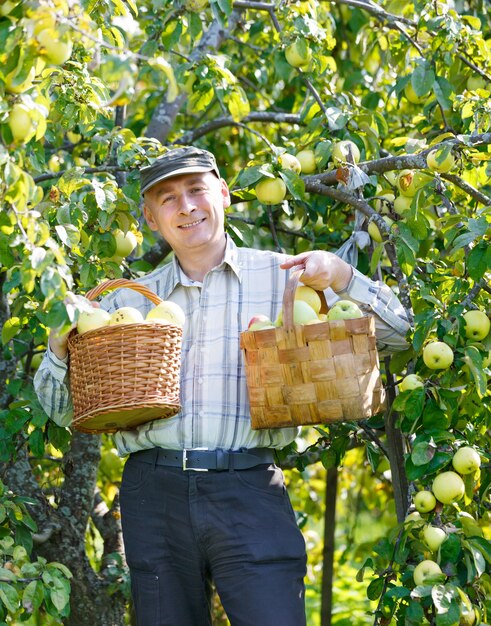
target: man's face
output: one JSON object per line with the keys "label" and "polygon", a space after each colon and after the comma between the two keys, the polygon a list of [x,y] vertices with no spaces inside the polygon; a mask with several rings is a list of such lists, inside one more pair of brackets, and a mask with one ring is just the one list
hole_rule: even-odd
{"label": "man's face", "polygon": [[226,183],[223,179],[219,179],[211,172],[180,175],[161,181],[144,193],[144,214],[150,228],[160,233],[171,246],[178,256],[188,251],[213,246],[221,241],[224,235],[224,209],[230,206],[230,194]]}

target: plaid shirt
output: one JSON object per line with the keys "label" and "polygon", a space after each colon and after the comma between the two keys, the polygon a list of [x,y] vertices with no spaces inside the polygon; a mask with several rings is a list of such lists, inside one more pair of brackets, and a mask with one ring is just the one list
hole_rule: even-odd
{"label": "plaid shirt", "polygon": [[[279,253],[236,247],[229,237],[223,263],[206,274],[203,283],[191,281],[182,271],[176,259],[139,279],[161,298],[175,301],[184,309],[186,320],[183,336],[181,378],[181,412],[170,418],[152,421],[134,430],[117,432],[113,437],[121,455],[156,446],[173,449],[198,447],[232,449],[262,447],[281,448],[293,441],[299,428],[289,428],[253,431],[251,427],[243,359],[239,345],[239,336],[254,315],[263,314],[274,320],[281,308],[283,294],[288,273],[278,266],[286,256]],[[330,307],[338,299],[351,299],[375,315],[378,349],[383,354],[407,348],[405,336],[410,327],[403,307],[388,286],[371,280],[354,269],[353,277],[345,292],[336,294],[328,288],[325,293]],[[33,381],[42,406],[58,425],[70,425],[72,411],[69,387],[68,364],[58,359],[49,349]],[[102,299],[101,306],[110,312],[122,306],[139,308],[144,315],[154,306],[146,297],[130,289],[120,289]]]}

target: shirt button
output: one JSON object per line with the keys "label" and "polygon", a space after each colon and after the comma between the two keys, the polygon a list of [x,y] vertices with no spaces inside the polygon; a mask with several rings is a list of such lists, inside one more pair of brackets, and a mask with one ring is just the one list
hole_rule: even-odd
{"label": "shirt button", "polygon": [[203,383],[203,379],[201,378],[198,379],[198,384],[202,385],[201,384]]}

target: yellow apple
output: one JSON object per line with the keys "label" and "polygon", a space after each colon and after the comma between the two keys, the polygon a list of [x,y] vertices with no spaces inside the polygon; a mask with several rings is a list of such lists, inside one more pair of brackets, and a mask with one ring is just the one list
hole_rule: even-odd
{"label": "yellow apple", "polygon": [[[367,229],[369,235],[375,242],[380,243],[384,240],[385,235],[383,236],[375,221],[371,220],[369,223]],[[385,222],[390,229],[394,222],[387,216],[382,216]]]}
{"label": "yellow apple", "polygon": [[291,154],[285,152],[278,157],[278,161],[280,165],[283,169],[288,169],[293,171],[300,175],[301,171],[301,164],[297,157]]}
{"label": "yellow apple", "polygon": [[306,149],[299,151],[296,155],[297,160],[300,162],[301,168],[301,172],[304,174],[311,174],[315,172],[317,168],[316,163],[315,154],[314,150],[310,149]]}
{"label": "yellow apple", "polygon": [[295,299],[302,300],[306,302],[312,307],[317,314],[319,313],[322,305],[321,299],[317,291],[310,287],[303,285],[299,285],[296,290],[295,295]]}
{"label": "yellow apple", "polygon": [[146,316],[146,321],[152,321],[175,325],[183,328],[185,321],[185,314],[182,308],[177,303],[168,300],[164,300],[149,311]]}
{"label": "yellow apple", "polygon": [[408,101],[414,104],[418,104],[422,103],[425,99],[425,97],[423,96],[418,96],[415,91],[412,85],[411,81],[409,81],[406,85],[404,89],[404,94]]}
{"label": "yellow apple", "polygon": [[331,321],[334,320],[351,319],[355,319],[363,317],[363,313],[357,304],[349,300],[338,300],[329,310],[327,314],[327,320]]}
{"label": "yellow apple", "polygon": [[312,56],[311,51],[304,39],[298,39],[285,48],[285,58],[290,65],[297,68],[303,68],[310,63]]}
{"label": "yellow apple", "polygon": [[254,331],[261,330],[269,328],[275,328],[275,326],[270,319],[266,315],[262,314],[257,315],[252,317],[249,322],[247,330],[250,331]]}
{"label": "yellow apple", "polygon": [[312,320],[318,319],[317,314],[313,308],[306,302],[302,300],[294,300],[294,324],[305,324]]}
{"label": "yellow apple", "polygon": [[460,475],[453,471],[446,471],[437,475],[433,481],[432,490],[437,500],[444,504],[450,504],[460,500],[464,496],[465,490],[465,485]]}
{"label": "yellow apple", "polygon": [[198,12],[204,9],[208,4],[209,0],[186,0],[185,3],[185,9],[191,12]]}
{"label": "yellow apple", "polygon": [[78,333],[82,334],[86,332],[110,325],[111,319],[111,315],[106,311],[100,308],[93,307],[91,310],[81,311],[78,318],[76,326]]}
{"label": "yellow apple", "polygon": [[140,323],[144,321],[142,313],[137,309],[132,307],[126,306],[118,309],[111,314],[110,325],[129,324]]}
{"label": "yellow apple", "polygon": [[403,195],[399,195],[394,199],[393,206],[394,211],[399,215],[402,215],[411,209],[412,197]]}
{"label": "yellow apple", "polygon": [[442,150],[435,149],[429,152],[427,156],[427,162],[428,168],[434,171],[441,173],[446,173],[453,169],[455,165],[455,158],[450,151],[442,160]]}
{"label": "yellow apple", "polygon": [[428,584],[429,581],[442,574],[442,571],[440,567],[435,561],[429,560],[424,560],[415,567],[413,574],[414,581],[416,585],[423,585]]}
{"label": "yellow apple", "polygon": [[452,464],[455,470],[460,474],[464,475],[473,473],[481,467],[481,459],[479,454],[473,447],[467,446],[463,446],[457,450],[452,459]]}
{"label": "yellow apple", "polygon": [[36,69],[33,65],[24,80],[20,83],[15,83],[18,73],[17,68],[13,70],[13,71],[6,75],[5,80],[5,87],[8,92],[20,94],[29,89],[32,85],[34,79],[36,75]]}
{"label": "yellow apple", "polygon": [[121,229],[117,229],[112,233],[115,239],[116,245],[115,257],[127,257],[133,251],[137,244],[137,239],[134,233],[130,231],[124,233]]}
{"label": "yellow apple", "polygon": [[438,341],[432,341],[426,345],[423,351],[423,360],[427,367],[431,369],[447,369],[452,363],[454,359],[454,354],[452,349],[446,343]]}
{"label": "yellow apple", "polygon": [[37,35],[37,39],[41,45],[43,54],[44,54],[49,62],[54,65],[61,65],[69,59],[72,53],[73,46],[73,42],[66,37],[60,37],[59,33],[54,28],[48,28],[40,31]]}
{"label": "yellow apple", "polygon": [[8,117],[8,124],[11,130],[14,140],[19,143],[25,143],[32,137],[35,131],[35,126],[31,117],[29,109],[22,103],[15,103],[11,110]]}
{"label": "yellow apple", "polygon": [[423,536],[425,541],[428,546],[433,552],[437,552],[443,542],[447,537],[447,533],[441,528],[429,524],[424,527],[423,532]]}
{"label": "yellow apple", "polygon": [[255,188],[257,198],[262,204],[271,205],[278,204],[283,201],[286,195],[287,189],[285,182],[280,178],[274,177],[276,178],[265,178],[258,183]]}
{"label": "yellow apple", "polygon": [[469,76],[468,80],[467,78],[466,86],[468,90],[474,91],[478,89],[483,89],[487,88],[487,84],[485,79],[483,77],[479,76]]}
{"label": "yellow apple", "polygon": [[433,493],[429,491],[423,490],[416,493],[413,499],[414,504],[417,511],[421,513],[427,513],[431,511],[435,508],[436,504],[436,499]]}
{"label": "yellow apple", "polygon": [[348,140],[344,140],[338,142],[334,144],[332,151],[332,157],[333,163],[337,166],[341,165],[347,162],[350,154],[351,153],[354,163],[358,163],[361,157],[359,147],[352,141]]}
{"label": "yellow apple", "polygon": [[391,207],[391,206],[395,199],[394,193],[390,192],[384,192],[386,193],[379,194],[375,200],[374,207],[378,212],[383,213],[388,213]]}
{"label": "yellow apple", "polygon": [[424,387],[424,384],[422,378],[416,374],[409,374],[403,379],[399,385],[399,391],[413,390],[419,388]]}
{"label": "yellow apple", "polygon": [[465,323],[465,334],[467,338],[479,341],[485,338],[489,333],[491,326],[491,322],[486,313],[480,310],[473,310],[466,312],[463,316]]}

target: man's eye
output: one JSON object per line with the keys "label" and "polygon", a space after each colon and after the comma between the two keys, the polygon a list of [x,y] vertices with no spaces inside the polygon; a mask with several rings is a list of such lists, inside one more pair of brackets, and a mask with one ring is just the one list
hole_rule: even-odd
{"label": "man's eye", "polygon": [[166,196],[162,198],[162,204],[165,204],[170,202],[174,200],[175,196]]}

